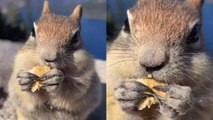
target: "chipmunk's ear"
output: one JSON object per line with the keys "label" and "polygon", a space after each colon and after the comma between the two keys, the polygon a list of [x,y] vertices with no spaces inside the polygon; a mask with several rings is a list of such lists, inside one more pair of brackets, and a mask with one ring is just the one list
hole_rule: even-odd
{"label": "chipmunk's ear", "polygon": [[36,22],[33,22],[33,26],[35,30],[36,32],[38,28],[38,26],[37,28]]}
{"label": "chipmunk's ear", "polygon": [[201,10],[202,6],[204,2],[204,0],[186,0],[187,4],[192,7],[198,10]]}
{"label": "chipmunk's ear", "polygon": [[32,37],[36,37],[36,33],[38,28],[35,21],[34,23],[33,21],[33,28],[30,35]]}
{"label": "chipmunk's ear", "polygon": [[80,21],[82,14],[82,6],[80,4],[76,6],[71,16],[73,18],[77,20],[78,21]]}
{"label": "chipmunk's ear", "polygon": [[127,11],[127,16],[130,22],[131,21],[132,21],[133,18],[132,13],[131,15],[129,8]]}
{"label": "chipmunk's ear", "polygon": [[129,21],[125,21],[125,24],[124,29],[128,30],[130,32],[131,31],[131,27],[133,18],[133,16],[129,9],[127,11],[127,15],[128,19],[127,20]]}
{"label": "chipmunk's ear", "polygon": [[48,0],[45,0],[44,3],[43,8],[42,15],[47,14],[51,14],[52,12],[50,8],[49,9],[49,5]]}

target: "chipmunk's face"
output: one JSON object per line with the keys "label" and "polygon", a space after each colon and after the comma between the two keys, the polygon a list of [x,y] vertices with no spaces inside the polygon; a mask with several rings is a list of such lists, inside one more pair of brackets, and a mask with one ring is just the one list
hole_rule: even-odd
{"label": "chipmunk's face", "polygon": [[[126,72],[131,77],[145,77],[149,74],[153,75],[154,79],[163,81],[172,82],[170,81],[182,82],[182,80],[186,78],[190,80],[189,76],[192,74],[198,75],[205,71],[205,69],[209,63],[205,53],[202,53],[203,41],[202,42],[201,24],[200,13],[201,1],[195,5],[195,3],[190,3],[187,1],[181,1],[183,2],[172,0],[143,0],[138,3],[135,7],[127,11],[128,16],[128,20],[126,21],[122,31],[123,37],[120,41],[116,41],[111,51],[112,53],[115,48],[117,55],[119,50],[124,52],[127,54],[120,54],[123,58],[123,62],[118,64],[128,67]],[[127,77],[128,75],[123,75]]]}
{"label": "chipmunk's face", "polygon": [[80,24],[81,10],[81,6],[77,6],[74,11],[72,15],[68,17],[64,16],[60,16],[53,14],[50,10],[47,5],[45,6],[44,4],[44,8],[43,13],[40,19],[34,23],[34,29],[32,35],[35,39],[32,39],[35,41],[36,45],[36,49],[38,54],[45,64],[49,65],[53,67],[57,67],[59,68],[64,67],[68,65],[73,65],[77,62],[75,58],[76,54],[79,54],[79,51],[81,51],[82,45],[82,43],[80,35]]}

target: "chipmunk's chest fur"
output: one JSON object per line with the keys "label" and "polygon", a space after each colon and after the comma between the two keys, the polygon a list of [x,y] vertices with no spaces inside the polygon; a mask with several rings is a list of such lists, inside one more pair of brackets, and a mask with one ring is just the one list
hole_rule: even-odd
{"label": "chipmunk's chest fur", "polygon": [[35,112],[33,111],[29,113],[28,114],[28,120],[75,120],[77,117],[77,115],[74,115],[76,114],[62,109],[58,109],[50,106],[48,105],[43,106],[45,107],[36,110]]}

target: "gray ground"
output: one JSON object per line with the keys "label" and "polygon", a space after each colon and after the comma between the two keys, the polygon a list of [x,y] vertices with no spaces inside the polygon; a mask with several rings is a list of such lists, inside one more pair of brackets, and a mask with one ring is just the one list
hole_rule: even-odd
{"label": "gray ground", "polygon": [[[0,39],[0,110],[0,120],[16,120],[14,113],[15,113],[9,102],[5,102],[7,99],[7,85],[12,69],[13,60],[15,55],[17,51],[21,45],[20,43],[14,43],[7,41],[1,41]],[[103,92],[102,102],[101,104],[94,113],[93,112],[89,118],[89,120],[102,120],[106,119],[106,114],[105,116],[106,110],[106,103],[105,105],[106,100],[105,96],[106,96],[105,90],[106,86],[105,81],[105,61],[100,60],[96,60],[96,67],[97,71],[102,83],[102,88],[103,88],[102,92]]]}

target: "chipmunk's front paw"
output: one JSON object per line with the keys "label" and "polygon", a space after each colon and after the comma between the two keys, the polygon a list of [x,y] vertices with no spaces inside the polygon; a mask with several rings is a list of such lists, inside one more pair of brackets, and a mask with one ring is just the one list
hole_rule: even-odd
{"label": "chipmunk's front paw", "polygon": [[160,110],[161,114],[162,114],[168,117],[172,118],[176,118],[181,116],[187,113],[191,108],[193,103],[192,100],[192,95],[191,88],[187,86],[174,85],[170,85],[168,86],[161,86],[155,87],[158,89],[167,92],[170,97],[165,100],[161,101],[163,103],[160,106]]}
{"label": "chipmunk's front paw", "polygon": [[41,78],[41,79],[44,78],[45,80],[41,82],[43,86],[42,89],[46,90],[48,92],[54,91],[60,86],[64,79],[64,73],[61,71],[57,69],[53,69],[43,75]]}
{"label": "chipmunk's front paw", "polygon": [[39,77],[29,72],[20,71],[19,73],[18,71],[17,78],[18,83],[21,87],[21,90],[24,91],[30,91],[31,87],[34,82],[34,81],[39,79]]}
{"label": "chipmunk's front paw", "polygon": [[136,110],[137,110],[138,103],[142,100],[146,98],[147,96],[147,95],[143,93],[146,92],[150,92],[150,89],[142,84],[138,82],[134,81],[121,81],[119,85],[114,90],[114,95],[115,97],[118,101],[122,110],[126,112],[132,112]]}

